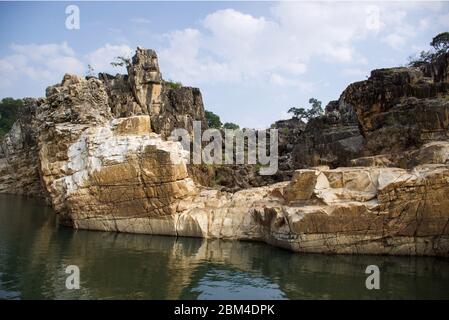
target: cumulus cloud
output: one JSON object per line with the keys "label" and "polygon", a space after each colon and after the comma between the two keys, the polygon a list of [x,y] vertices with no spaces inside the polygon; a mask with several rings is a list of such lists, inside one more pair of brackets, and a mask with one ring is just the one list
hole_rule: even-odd
{"label": "cumulus cloud", "polygon": [[41,82],[52,83],[60,81],[64,73],[82,73],[84,69],[83,63],[77,59],[73,50],[66,42],[59,44],[49,43],[51,44],[11,44],[9,47],[11,53],[0,59],[0,77],[2,80],[0,86],[10,86],[23,77]]}
{"label": "cumulus cloud", "polygon": [[161,51],[160,57],[165,70],[173,77],[187,83],[199,84],[211,81],[261,81],[274,83],[278,85],[292,85],[298,77],[306,73],[311,59],[318,57],[337,63],[366,63],[366,59],[354,49],[354,42],[378,31],[382,27],[379,21],[377,28],[373,28],[373,18],[370,25],[367,20],[374,11],[366,10],[368,6],[360,4],[336,5],[329,3],[301,3],[282,2],[272,6],[270,17],[259,17],[231,9],[219,10],[205,16],[201,23],[202,28],[194,29],[189,28],[172,32],[166,35],[168,47]]}
{"label": "cumulus cloud", "polygon": [[[425,10],[434,14],[442,11],[442,4],[410,2],[349,3],[315,2],[281,2],[273,5],[269,15],[258,16],[231,9],[218,10],[205,16],[195,28],[188,28],[166,34],[168,45],[160,53],[160,58],[167,73],[172,77],[184,82],[197,85],[214,81],[236,81],[241,83],[259,81],[288,86],[307,73],[312,61],[323,61],[334,64],[341,64],[343,69],[355,71],[361,65],[368,65],[368,58],[363,55],[361,51],[363,41],[372,42],[379,41],[397,50],[404,50],[409,46],[413,45],[412,40],[420,30],[428,29],[433,16],[413,20],[412,14]],[[440,15],[441,25],[447,20],[444,15]]]}
{"label": "cumulus cloud", "polygon": [[124,72],[125,70],[123,67],[119,68],[113,67],[110,63],[116,60],[116,57],[121,57],[130,58],[133,54],[133,50],[129,46],[124,44],[120,45],[115,45],[107,44],[99,48],[86,55],[87,62],[91,65],[95,72],[106,72],[113,73]]}

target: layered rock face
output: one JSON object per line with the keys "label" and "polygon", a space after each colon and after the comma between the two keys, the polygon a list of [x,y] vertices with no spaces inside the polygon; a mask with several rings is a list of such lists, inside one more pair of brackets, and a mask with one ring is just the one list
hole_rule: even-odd
{"label": "layered rock face", "polygon": [[[262,241],[300,252],[425,255],[449,256],[449,142],[441,140],[447,127],[444,101],[445,84],[428,84],[434,89],[416,104],[405,104],[410,97],[403,98],[404,83],[418,83],[407,76],[393,74],[386,83],[398,84],[397,95],[388,93],[380,101],[393,101],[374,108],[375,97],[357,93],[386,87],[371,79],[348,88],[338,102],[333,102],[327,107],[326,116],[307,123],[282,123],[298,133],[298,137],[281,136],[285,155],[292,151],[295,158],[286,158],[286,165],[292,176],[291,180],[266,186],[230,192],[200,186],[187,163],[188,156],[179,142],[166,140],[173,128],[184,128],[191,132],[193,119],[205,122],[200,90],[192,88],[173,88],[163,81],[154,51],[138,49],[128,68],[128,75],[100,75],[99,79],[66,75],[61,83],[48,88],[44,99],[29,100],[18,121],[3,141],[0,159],[0,192],[27,194],[45,197],[59,215],[61,223],[75,228],[151,234]],[[396,145],[389,144],[396,151],[378,155],[376,140],[397,137],[391,134],[383,134],[396,113],[400,122],[391,122],[391,132],[404,130],[409,120],[408,128],[418,128],[420,141],[411,147],[399,139]],[[302,165],[325,164],[332,166],[348,163],[355,167],[330,169],[323,166],[294,171],[295,160]],[[438,106],[419,117],[407,113],[417,111],[424,100],[427,106],[436,99]],[[250,174],[242,167],[229,170]],[[402,168],[392,168],[399,163]],[[439,77],[446,79],[439,70]]]}
{"label": "layered rock face", "polygon": [[32,125],[32,121],[35,115],[35,108],[36,100],[32,99],[26,99],[22,108],[18,111],[19,117],[9,132],[0,143],[0,192],[17,194],[29,196],[42,196],[42,190],[39,176],[38,157],[38,150],[36,142],[36,137],[37,133]]}
{"label": "layered rock face", "polygon": [[423,71],[405,68],[385,69],[373,71],[369,80],[350,85],[344,94],[347,102],[354,106],[362,133],[366,140],[364,156],[388,153],[396,153],[414,149],[429,141],[446,140],[448,136],[449,86],[447,82],[437,82],[438,78],[426,77]]}
{"label": "layered rock face", "polygon": [[365,140],[361,134],[353,107],[345,102],[343,98],[338,101],[332,101],[326,108],[326,114],[325,116],[312,119],[308,122],[304,132],[297,138],[297,142],[294,146],[292,153],[294,168],[321,165],[328,165],[332,167],[336,167],[346,165],[350,159],[356,158],[361,156]]}
{"label": "layered rock face", "polygon": [[449,203],[449,168],[444,165],[420,165],[411,171],[398,168],[368,168],[364,167],[332,169],[324,168],[297,170],[291,182],[283,182],[264,187],[246,189],[235,193],[221,192],[213,189],[199,188],[198,193],[192,193],[176,200],[169,214],[149,215],[140,210],[141,214],[128,217],[122,209],[121,215],[117,212],[76,217],[75,225],[81,228],[114,231],[240,240],[258,240],[300,252],[426,255],[449,256],[449,214],[447,210]]}
{"label": "layered rock face", "polygon": [[[37,143],[40,177],[45,195],[60,216],[60,222],[78,228],[77,221],[111,214],[118,219],[125,217],[160,216],[173,214],[173,202],[197,191],[192,179],[188,178],[185,153],[180,143],[167,141],[159,134],[154,133],[150,114],[134,115],[118,118],[114,118],[114,108],[110,108],[110,103],[107,89],[101,80],[93,78],[86,79],[76,76],[66,75],[61,84],[47,88],[47,98],[36,107],[36,113],[33,120],[37,138]],[[146,75],[140,74],[144,65],[132,72],[140,75],[136,86],[141,89]],[[157,115],[159,111],[153,109],[155,100],[154,96],[148,106]],[[153,75],[154,69],[149,67],[150,79]],[[149,94],[153,92],[150,88],[143,89]],[[135,58],[135,63],[142,63],[141,60]],[[148,82],[151,87],[154,82]]]}
{"label": "layered rock face", "polygon": [[174,128],[185,128],[190,134],[193,130],[193,121],[202,121],[202,128],[207,129],[201,93],[198,88],[184,87],[172,87],[162,79],[162,75],[160,72],[156,53],[152,50],[137,48],[136,53],[131,62],[127,67],[128,75],[121,75],[113,76],[106,74],[100,74],[99,77],[104,83],[109,97],[109,103],[113,117],[126,117],[134,115],[150,115],[153,130],[164,137],[168,137]]}
{"label": "layered rock face", "polygon": [[449,71],[449,54],[445,54],[435,61],[419,68],[396,68],[373,70],[368,80],[353,83],[343,92],[338,101],[330,102],[325,111],[325,115],[311,120],[299,137],[292,152],[295,167],[300,168],[309,166],[326,165],[333,167],[352,165],[352,159],[381,155],[395,166],[402,166],[397,160],[404,156],[404,153],[419,149],[426,142],[448,140],[448,130],[449,84],[447,75]]}

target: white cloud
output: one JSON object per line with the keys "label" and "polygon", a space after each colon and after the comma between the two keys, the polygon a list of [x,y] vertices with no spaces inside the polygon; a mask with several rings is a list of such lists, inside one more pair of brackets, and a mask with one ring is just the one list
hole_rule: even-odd
{"label": "white cloud", "polygon": [[[168,46],[159,53],[165,71],[169,76],[189,84],[198,85],[211,82],[268,82],[288,86],[306,73],[312,60],[336,64],[341,64],[342,68],[354,71],[362,65],[368,65],[368,60],[361,52],[363,41],[374,43],[382,42],[395,49],[405,50],[413,45],[413,40],[419,32],[428,29],[435,14],[442,8],[441,4],[426,4],[411,2],[346,3],[318,2],[280,2],[271,6],[271,15],[257,16],[231,9],[218,10],[207,15],[195,29],[189,28],[172,32],[166,35]],[[421,12],[425,8],[434,14],[418,19],[413,19],[412,13]],[[439,20],[445,20],[445,15]]]}
{"label": "white cloud", "polygon": [[64,73],[82,73],[84,69],[83,63],[75,57],[73,49],[69,47],[67,43],[65,42],[59,44],[10,44],[11,54],[0,59],[0,77],[2,80],[0,86],[10,86],[23,77],[31,79],[39,82],[54,83],[60,81]]}
{"label": "white cloud", "polygon": [[169,43],[168,47],[160,51],[159,56],[159,60],[162,72],[167,72],[169,78],[190,85],[198,84],[205,81],[209,82],[230,81],[238,81],[240,74],[228,64],[217,61],[209,57],[200,57],[200,51],[204,44],[203,36],[199,30],[190,28],[180,31],[175,31],[166,35]]}
{"label": "white cloud", "polygon": [[130,58],[133,54],[133,50],[129,46],[124,44],[120,45],[115,45],[107,44],[86,55],[86,59],[88,63],[94,68],[95,73],[102,72],[116,73],[125,72],[125,68],[117,68],[112,66],[111,63],[116,60],[116,57],[121,57]]}
{"label": "white cloud", "polygon": [[268,82],[287,86],[297,81],[298,77],[306,73],[308,64],[312,58],[323,57],[327,62],[359,64],[366,63],[366,59],[354,49],[354,42],[378,31],[366,23],[367,13],[365,5],[351,4],[343,6],[330,3],[300,3],[282,2],[272,6],[272,17],[258,17],[232,9],[218,10],[206,16],[202,21],[202,28],[180,30],[167,34],[169,46],[160,52],[161,63],[170,76],[183,82],[198,85],[205,82],[216,81],[238,81],[243,82],[252,81]]}
{"label": "white cloud", "polygon": [[406,39],[405,37],[401,35],[396,33],[392,33],[385,37],[383,40],[385,42],[393,48],[398,49],[402,47],[406,44]]}
{"label": "white cloud", "polygon": [[274,73],[272,74],[271,74],[269,79],[271,84],[276,85],[274,86],[291,87],[295,87],[301,90],[301,91],[308,92],[312,91],[316,85],[315,83],[311,83],[297,79],[285,77],[281,75]]}

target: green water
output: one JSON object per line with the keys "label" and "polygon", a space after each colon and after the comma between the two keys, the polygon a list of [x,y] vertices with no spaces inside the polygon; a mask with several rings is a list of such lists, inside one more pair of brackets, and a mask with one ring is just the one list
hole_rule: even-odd
{"label": "green water", "polygon": [[[449,298],[449,259],[369,256],[330,256],[314,254],[296,254],[260,243],[225,241],[206,241],[199,239],[84,231],[78,231],[58,226],[52,210],[36,200],[0,195],[0,299],[64,299],[68,298],[85,299],[309,299],[361,299]],[[380,290],[367,290],[365,286],[365,267],[372,264],[378,265],[381,271]],[[67,265],[77,265],[80,270],[80,290],[68,290],[65,286]]]}

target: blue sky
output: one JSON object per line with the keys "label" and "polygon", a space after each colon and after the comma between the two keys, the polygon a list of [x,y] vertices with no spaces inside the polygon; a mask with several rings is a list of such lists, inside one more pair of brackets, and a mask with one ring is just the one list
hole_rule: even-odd
{"label": "blue sky", "polygon": [[[350,82],[366,79],[371,69],[404,65],[410,55],[428,48],[428,43],[435,34],[449,30],[449,2],[280,2],[203,2],[0,2],[0,97],[43,96],[48,85],[60,82],[64,72],[86,74],[88,64],[92,65],[96,72],[124,72],[111,66],[110,62],[118,55],[130,55],[137,45],[154,49],[158,52],[163,78],[180,81],[185,85],[196,86],[201,89],[206,108],[219,114],[223,121],[233,121],[245,127],[266,127],[278,119],[288,117],[285,111],[294,106],[307,106],[309,97],[316,97],[324,103],[336,99]],[[80,8],[80,30],[70,30],[65,27],[66,7],[74,3]]]}

